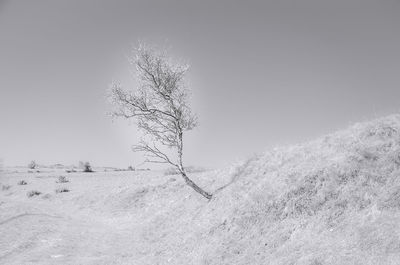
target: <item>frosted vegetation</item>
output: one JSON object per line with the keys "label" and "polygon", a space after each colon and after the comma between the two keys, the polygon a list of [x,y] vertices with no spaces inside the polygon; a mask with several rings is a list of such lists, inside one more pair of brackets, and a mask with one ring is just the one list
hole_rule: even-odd
{"label": "frosted vegetation", "polygon": [[[211,200],[207,201],[178,179],[166,177],[162,172],[98,172],[91,174],[69,173],[69,183],[56,183],[58,175],[47,173],[9,173],[1,176],[0,203],[0,264],[255,264],[309,265],[358,264],[400,264],[400,115],[394,115],[366,123],[362,123],[308,143],[274,149],[226,169],[192,174],[195,181],[215,194]],[[38,191],[42,194],[30,197],[25,195],[30,191]],[[25,179],[28,185],[16,185],[20,179]],[[55,193],[59,188],[66,188],[69,192]]]}

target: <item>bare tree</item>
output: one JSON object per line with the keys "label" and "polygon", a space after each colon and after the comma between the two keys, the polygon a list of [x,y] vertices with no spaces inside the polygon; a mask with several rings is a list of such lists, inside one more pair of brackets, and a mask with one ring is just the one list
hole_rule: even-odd
{"label": "bare tree", "polygon": [[[165,53],[143,44],[134,49],[134,56],[131,57],[131,63],[136,69],[138,85],[136,91],[126,91],[118,84],[113,84],[111,91],[111,100],[115,107],[112,114],[116,117],[131,118],[136,118],[137,124],[139,129],[145,133],[139,144],[133,146],[133,151],[142,152],[145,154],[146,158],[145,162],[169,164],[177,168],[180,173],[187,184],[207,199],[211,199],[212,195],[201,188],[187,176],[183,162],[183,149],[184,145],[183,136],[185,131],[191,130],[197,126],[197,121],[196,116],[192,113],[188,103],[188,90],[185,85],[184,79],[189,67],[185,64],[173,62]],[[173,150],[175,154],[173,159],[165,147]]]}

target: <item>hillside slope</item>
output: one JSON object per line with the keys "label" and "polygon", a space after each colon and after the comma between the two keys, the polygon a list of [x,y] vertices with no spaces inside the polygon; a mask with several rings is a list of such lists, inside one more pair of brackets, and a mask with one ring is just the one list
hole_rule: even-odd
{"label": "hillside slope", "polygon": [[202,234],[208,233],[209,238],[200,243],[204,264],[372,264],[400,264],[400,115],[394,115],[369,122],[355,125],[349,129],[328,135],[310,143],[284,148],[275,149],[260,156],[252,158],[236,168],[231,175],[231,184],[217,194],[198,220],[210,219],[210,223]]}
{"label": "hillside slope", "polygon": [[[69,183],[57,184],[57,173],[11,173],[1,178],[0,206],[0,263],[5,264],[185,264],[248,264],[295,265],[400,264],[400,114],[380,119],[355,125],[350,128],[321,138],[311,142],[272,150],[226,169],[191,175],[193,179],[207,190],[214,191],[214,198],[209,202],[183,184],[179,176],[165,176],[159,172],[99,172],[91,174],[73,173],[68,175]],[[26,192],[30,190],[38,190],[43,193],[39,196],[27,199]],[[54,190],[62,185],[70,189],[69,193],[55,194]],[[23,177],[29,184],[21,187],[15,184]]]}

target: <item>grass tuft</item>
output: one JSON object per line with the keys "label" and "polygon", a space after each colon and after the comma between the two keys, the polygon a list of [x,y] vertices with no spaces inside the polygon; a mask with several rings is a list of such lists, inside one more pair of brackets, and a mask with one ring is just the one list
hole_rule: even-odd
{"label": "grass tuft", "polygon": [[17,184],[20,185],[27,185],[27,182],[24,180],[19,181]]}
{"label": "grass tuft", "polygon": [[64,176],[59,176],[57,181],[55,182],[60,183],[67,183],[70,181]]}
{"label": "grass tuft", "polygon": [[27,197],[30,197],[28,198],[35,196],[37,196],[41,194],[41,192],[34,190],[27,192]]}
{"label": "grass tuft", "polygon": [[56,193],[63,193],[71,191],[70,190],[66,188],[58,188],[60,189],[56,189],[55,192]]}

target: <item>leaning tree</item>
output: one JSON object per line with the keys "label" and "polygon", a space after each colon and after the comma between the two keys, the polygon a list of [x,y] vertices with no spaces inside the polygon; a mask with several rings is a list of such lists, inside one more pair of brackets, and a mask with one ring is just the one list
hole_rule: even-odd
{"label": "leaning tree", "polygon": [[185,76],[189,68],[186,64],[175,62],[163,51],[142,44],[134,48],[133,55],[130,59],[130,63],[136,68],[136,74],[138,85],[136,91],[130,91],[124,90],[118,83],[113,83],[111,89],[111,98],[112,102],[115,107],[112,113],[114,117],[135,118],[139,129],[145,134],[138,144],[133,146],[133,151],[143,152],[146,158],[145,162],[170,164],[177,169],[187,184],[207,199],[211,199],[212,195],[201,188],[187,176],[183,162],[184,132],[191,130],[197,126],[197,120],[195,115],[191,111],[188,101],[189,92],[185,84]]}

